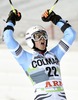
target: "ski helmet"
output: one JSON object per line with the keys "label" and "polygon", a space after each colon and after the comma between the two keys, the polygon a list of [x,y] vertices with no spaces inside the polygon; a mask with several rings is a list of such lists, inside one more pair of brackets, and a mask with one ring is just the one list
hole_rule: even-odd
{"label": "ski helmet", "polygon": [[45,29],[45,28],[39,25],[35,25],[37,26],[34,26],[28,29],[26,33],[25,39],[27,44],[30,48],[33,48],[34,46],[34,42],[32,41],[35,41],[33,37],[34,33],[41,33],[39,32],[45,33],[46,36],[45,37],[47,41],[48,37],[46,30]]}

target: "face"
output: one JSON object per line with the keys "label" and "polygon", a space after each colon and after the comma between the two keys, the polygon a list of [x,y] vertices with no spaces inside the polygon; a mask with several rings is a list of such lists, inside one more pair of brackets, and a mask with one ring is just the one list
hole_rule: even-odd
{"label": "face", "polygon": [[35,47],[41,50],[45,50],[46,46],[46,41],[48,38],[46,31],[42,30],[36,32],[32,35],[32,39],[33,39],[35,43]]}
{"label": "face", "polygon": [[42,37],[39,39],[41,40],[35,41],[35,47],[41,50],[45,50],[46,46],[46,40]]}

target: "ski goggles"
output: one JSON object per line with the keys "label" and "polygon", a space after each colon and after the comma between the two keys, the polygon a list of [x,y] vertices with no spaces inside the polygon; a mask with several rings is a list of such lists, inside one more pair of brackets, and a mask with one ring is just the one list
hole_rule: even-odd
{"label": "ski goggles", "polygon": [[34,41],[38,41],[43,37],[46,41],[48,38],[48,36],[46,32],[47,31],[41,30],[40,31],[34,32],[31,37]]}

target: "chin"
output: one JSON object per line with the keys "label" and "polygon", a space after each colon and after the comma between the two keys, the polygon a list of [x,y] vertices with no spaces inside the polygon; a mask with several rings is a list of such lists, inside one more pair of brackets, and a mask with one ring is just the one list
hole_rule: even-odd
{"label": "chin", "polygon": [[42,48],[39,50],[45,50],[47,48]]}

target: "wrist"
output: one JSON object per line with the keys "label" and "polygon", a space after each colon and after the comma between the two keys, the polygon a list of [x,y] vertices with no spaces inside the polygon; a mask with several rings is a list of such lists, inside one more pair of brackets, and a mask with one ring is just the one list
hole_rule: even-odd
{"label": "wrist", "polygon": [[59,15],[55,15],[53,20],[53,18],[51,18],[51,20],[55,25],[62,19]]}
{"label": "wrist", "polygon": [[6,24],[6,26],[10,25],[10,26],[14,27],[14,23],[13,25],[12,21],[8,21]]}
{"label": "wrist", "polygon": [[10,20],[5,23],[9,23],[9,22],[13,24],[14,27],[16,23],[17,22]]}
{"label": "wrist", "polygon": [[68,28],[72,26],[68,23],[68,22],[63,20],[62,18],[57,24],[57,25],[61,30],[63,32],[64,34],[64,31]]}

